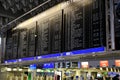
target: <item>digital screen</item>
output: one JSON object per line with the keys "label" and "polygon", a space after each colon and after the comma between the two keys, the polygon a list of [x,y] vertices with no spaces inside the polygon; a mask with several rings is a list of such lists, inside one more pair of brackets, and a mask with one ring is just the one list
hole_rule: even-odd
{"label": "digital screen", "polygon": [[43,66],[43,68],[54,68],[54,63],[45,63]]}
{"label": "digital screen", "polygon": [[36,64],[31,64],[33,65],[30,65],[29,69],[30,67],[30,70],[35,70],[36,68]]}
{"label": "digital screen", "polygon": [[120,60],[115,60],[115,66],[120,67]]}
{"label": "digital screen", "polygon": [[98,77],[102,77],[102,75],[98,73],[97,76]]}
{"label": "digital screen", "polygon": [[106,60],[102,61],[100,61],[100,67],[108,67],[109,66],[109,62]]}

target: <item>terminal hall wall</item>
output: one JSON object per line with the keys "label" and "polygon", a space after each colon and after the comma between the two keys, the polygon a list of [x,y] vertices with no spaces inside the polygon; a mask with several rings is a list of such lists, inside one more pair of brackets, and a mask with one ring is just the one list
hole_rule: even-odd
{"label": "terminal hall wall", "polygon": [[[92,3],[87,4],[85,5],[80,1],[76,3],[75,2],[70,4],[64,8],[57,11],[51,14],[49,14],[43,17],[38,19],[38,20],[27,25],[29,28],[20,29],[13,31],[8,31],[7,37],[6,52],[6,60],[10,59],[14,59],[18,58],[35,56],[40,55],[55,53],[58,53],[68,51],[78,50],[83,49],[96,47],[105,46],[106,42],[106,37],[105,32],[106,34],[105,25],[105,1],[103,0],[92,0]],[[12,46],[14,47],[9,47]]]}

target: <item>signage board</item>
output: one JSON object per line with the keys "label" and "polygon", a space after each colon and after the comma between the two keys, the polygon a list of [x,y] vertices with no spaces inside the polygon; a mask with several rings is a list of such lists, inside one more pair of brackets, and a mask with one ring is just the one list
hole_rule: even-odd
{"label": "signage board", "polygon": [[36,64],[33,64],[29,66],[30,70],[35,70],[36,68]]}
{"label": "signage board", "polygon": [[102,61],[100,61],[100,67],[108,67],[109,65],[108,61],[106,60]]}
{"label": "signage board", "polygon": [[116,67],[120,67],[120,60],[115,60],[115,65]]}
{"label": "signage board", "polygon": [[84,68],[89,68],[89,63],[87,62],[81,62],[81,67]]}

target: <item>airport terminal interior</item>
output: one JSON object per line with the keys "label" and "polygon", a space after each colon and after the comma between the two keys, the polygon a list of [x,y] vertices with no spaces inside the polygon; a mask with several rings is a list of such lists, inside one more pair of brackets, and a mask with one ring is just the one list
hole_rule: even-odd
{"label": "airport terminal interior", "polygon": [[0,80],[120,80],[120,0],[0,0]]}

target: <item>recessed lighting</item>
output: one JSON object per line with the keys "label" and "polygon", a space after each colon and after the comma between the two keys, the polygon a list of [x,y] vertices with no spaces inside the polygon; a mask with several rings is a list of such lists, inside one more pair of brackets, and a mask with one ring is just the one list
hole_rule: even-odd
{"label": "recessed lighting", "polygon": [[17,68],[13,68],[13,71],[17,71]]}
{"label": "recessed lighting", "polygon": [[7,68],[7,71],[12,71],[12,69],[11,68]]}
{"label": "recessed lighting", "polygon": [[24,69],[18,69],[18,71],[22,71]]}

